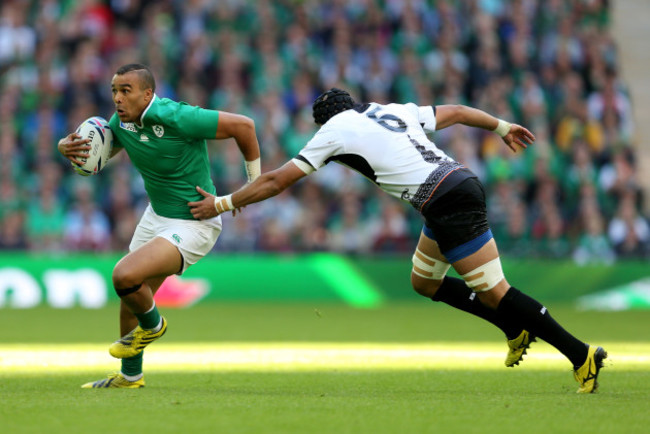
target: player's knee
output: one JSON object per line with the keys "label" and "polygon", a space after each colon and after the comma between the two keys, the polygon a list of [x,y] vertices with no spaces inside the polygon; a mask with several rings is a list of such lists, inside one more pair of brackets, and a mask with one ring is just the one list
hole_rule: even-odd
{"label": "player's knee", "polygon": [[411,283],[412,287],[418,294],[423,296],[429,298],[433,297],[439,288],[443,280],[438,280],[426,279],[412,272],[411,275]]}
{"label": "player's knee", "polygon": [[141,276],[134,270],[128,267],[118,264],[113,271],[112,277],[113,285],[117,294],[121,297],[130,293],[137,291],[143,282]]}
{"label": "player's knee", "polygon": [[[505,279],[502,269],[499,257],[498,257],[460,276],[466,282],[467,286],[477,293],[485,293],[489,291],[493,293],[492,289],[496,287]],[[482,297],[486,299],[490,297]]]}
{"label": "player's knee", "polygon": [[417,248],[412,258],[413,266],[411,276],[411,283],[414,290],[419,294],[426,297],[433,297],[440,286],[446,274],[450,267],[449,263],[431,257],[423,253]]}

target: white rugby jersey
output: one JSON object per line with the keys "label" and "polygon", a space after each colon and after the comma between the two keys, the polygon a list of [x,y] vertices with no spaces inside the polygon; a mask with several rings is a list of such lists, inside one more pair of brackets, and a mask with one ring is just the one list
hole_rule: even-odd
{"label": "white rugby jersey", "polygon": [[[389,194],[409,203],[419,211],[444,191],[438,188],[442,180],[450,178],[445,184],[445,191],[474,175],[439,149],[426,136],[427,131],[435,131],[436,126],[435,109],[431,106],[418,106],[412,103],[382,105],[371,102],[340,113],[328,120],[292,161],[308,174],[332,161],[348,166],[372,181]],[[455,176],[448,176],[456,172]]]}

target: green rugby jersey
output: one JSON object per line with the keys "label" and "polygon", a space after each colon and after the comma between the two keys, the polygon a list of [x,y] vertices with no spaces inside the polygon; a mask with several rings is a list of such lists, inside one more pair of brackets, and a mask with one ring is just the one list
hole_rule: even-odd
{"label": "green rugby jersey", "polygon": [[187,204],[191,201],[197,201],[203,198],[196,190],[196,185],[213,194],[216,190],[210,176],[208,153],[205,139],[215,139],[218,121],[218,112],[155,96],[141,116],[140,124],[121,122],[115,112],[108,123],[114,135],[114,147],[124,147],[136,169],[141,173],[153,210],[159,215],[170,218],[194,219]]}

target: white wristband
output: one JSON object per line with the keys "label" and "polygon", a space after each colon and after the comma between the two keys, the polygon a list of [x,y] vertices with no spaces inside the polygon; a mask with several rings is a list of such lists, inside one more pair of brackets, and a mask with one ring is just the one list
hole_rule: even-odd
{"label": "white wristband", "polygon": [[248,180],[249,183],[254,181],[256,179],[261,175],[261,159],[257,158],[256,160],[250,161],[245,161],[245,167]]}
{"label": "white wristband", "polygon": [[500,119],[499,118],[498,123],[497,127],[492,131],[494,132],[500,136],[503,137],[509,133],[511,127],[510,123]]}
{"label": "white wristband", "polygon": [[232,195],[226,195],[228,196],[220,197],[216,196],[214,200],[214,204],[215,208],[219,214],[235,209],[232,202]]}

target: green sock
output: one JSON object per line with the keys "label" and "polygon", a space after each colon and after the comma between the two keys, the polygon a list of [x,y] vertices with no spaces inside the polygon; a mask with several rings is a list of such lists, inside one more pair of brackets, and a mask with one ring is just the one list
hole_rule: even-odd
{"label": "green sock", "polygon": [[155,302],[151,309],[144,313],[135,313],[140,325],[144,329],[149,329],[147,330],[155,329],[159,325],[161,321],[161,317],[159,313],[155,304]]}
{"label": "green sock", "polygon": [[137,355],[129,358],[125,358],[121,359],[121,372],[126,375],[131,376],[135,376],[140,375],[143,371],[142,372],[143,360],[143,351]]}

